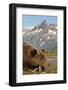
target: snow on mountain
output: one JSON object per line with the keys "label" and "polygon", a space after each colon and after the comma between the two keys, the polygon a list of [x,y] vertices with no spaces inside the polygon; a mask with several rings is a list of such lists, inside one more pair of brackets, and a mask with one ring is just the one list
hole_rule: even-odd
{"label": "snow on mountain", "polygon": [[23,38],[24,42],[25,42],[30,45],[31,45],[36,48],[39,48],[49,50],[56,50],[57,48],[57,30],[52,30],[47,27],[49,27],[46,21],[44,20],[42,23],[36,26],[29,32],[27,32],[23,33]]}
{"label": "snow on mountain", "polygon": [[57,32],[49,29],[49,33],[52,33],[56,35],[57,33]]}

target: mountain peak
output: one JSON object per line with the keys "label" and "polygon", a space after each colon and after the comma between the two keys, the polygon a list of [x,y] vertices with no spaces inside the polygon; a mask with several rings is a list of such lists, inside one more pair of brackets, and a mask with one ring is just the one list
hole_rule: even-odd
{"label": "mountain peak", "polygon": [[33,26],[35,27],[31,30],[37,30],[38,28],[38,30],[42,29],[42,31],[45,31],[43,32],[48,33],[48,25],[46,20],[43,20],[41,23],[36,26]]}
{"label": "mountain peak", "polygon": [[[46,20],[43,20],[42,22],[35,26],[34,27],[31,31],[24,34],[24,40],[23,38],[24,42],[25,42],[30,45],[36,48],[48,50],[57,50],[57,29],[56,31],[51,28],[52,29],[49,28],[50,23],[49,26]],[[52,25],[50,27],[54,27]],[[26,45],[26,44],[25,43],[25,45]]]}
{"label": "mountain peak", "polygon": [[47,24],[47,21],[45,20],[43,20],[41,24]]}

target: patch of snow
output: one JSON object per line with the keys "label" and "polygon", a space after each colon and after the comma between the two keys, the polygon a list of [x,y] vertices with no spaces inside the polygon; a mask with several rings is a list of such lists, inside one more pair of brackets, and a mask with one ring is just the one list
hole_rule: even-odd
{"label": "patch of snow", "polygon": [[49,35],[47,38],[48,39],[50,39]]}
{"label": "patch of snow", "polygon": [[49,28],[49,33],[54,33],[52,34],[56,35],[56,32],[50,29]]}
{"label": "patch of snow", "polygon": [[25,33],[27,32],[23,32],[23,36]]}
{"label": "patch of snow", "polygon": [[42,39],[41,37],[40,42]]}
{"label": "patch of snow", "polygon": [[41,42],[43,43],[39,46],[43,46],[45,43],[46,42]]}

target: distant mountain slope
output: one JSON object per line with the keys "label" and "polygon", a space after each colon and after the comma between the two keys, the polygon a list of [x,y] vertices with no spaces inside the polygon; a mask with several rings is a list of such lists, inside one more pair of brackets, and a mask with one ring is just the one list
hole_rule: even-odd
{"label": "distant mountain slope", "polygon": [[[23,34],[23,38],[24,42],[28,43],[28,44],[33,46],[33,47],[47,50],[56,50],[57,48],[57,26],[53,24],[52,26],[51,24],[51,28],[48,23],[47,25],[47,23],[44,19],[44,21],[39,24],[40,25],[34,26],[34,28],[28,32],[24,32]],[[49,27],[50,27],[50,28],[49,29]]]}

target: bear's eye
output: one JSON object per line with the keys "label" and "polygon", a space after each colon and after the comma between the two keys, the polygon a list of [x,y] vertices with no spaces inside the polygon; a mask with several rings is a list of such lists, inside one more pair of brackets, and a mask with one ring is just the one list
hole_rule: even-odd
{"label": "bear's eye", "polygon": [[35,49],[31,51],[31,56],[33,57],[37,54],[37,50]]}

